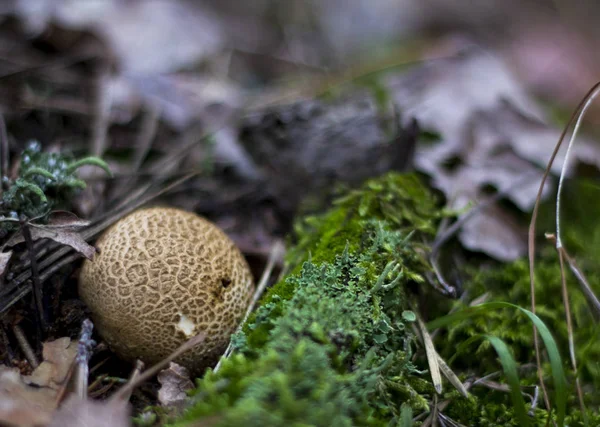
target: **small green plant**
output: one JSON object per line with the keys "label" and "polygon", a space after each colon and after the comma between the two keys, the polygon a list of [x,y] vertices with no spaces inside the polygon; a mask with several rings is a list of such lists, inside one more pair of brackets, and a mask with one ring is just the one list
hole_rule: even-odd
{"label": "small green plant", "polygon": [[14,228],[14,221],[24,218],[29,219],[43,216],[51,210],[64,206],[78,190],[84,189],[87,184],[76,176],[76,172],[81,166],[89,165],[101,167],[110,177],[111,173],[107,163],[97,157],[86,157],[78,160],[68,153],[48,153],[43,151],[40,143],[36,142],[30,142],[21,155],[18,177],[12,180],[6,175],[1,178],[4,190],[0,202],[0,215],[6,219],[13,220],[13,222],[3,222],[0,229],[4,234]]}

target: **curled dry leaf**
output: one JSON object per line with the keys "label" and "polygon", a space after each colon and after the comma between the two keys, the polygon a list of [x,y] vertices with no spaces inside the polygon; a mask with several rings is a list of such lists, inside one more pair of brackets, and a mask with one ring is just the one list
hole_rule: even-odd
{"label": "curled dry leaf", "polygon": [[57,210],[50,212],[48,219],[47,226],[54,228],[66,229],[71,230],[78,230],[83,228],[89,225],[90,221],[79,218],[76,214],[68,211]]}
{"label": "curled dry leaf", "polygon": [[28,426],[45,425],[50,421],[55,402],[55,391],[49,388],[43,387],[33,387],[25,383],[17,369],[10,369],[0,365],[0,424],[11,426]]}
{"label": "curled dry leaf", "polygon": [[159,402],[164,406],[168,408],[173,408],[178,409],[183,407],[187,397],[187,391],[191,390],[194,386],[193,382],[190,379],[189,373],[187,369],[171,361],[168,368],[159,373],[157,378],[161,386],[158,393]]}
{"label": "curled dry leaf", "polygon": [[71,342],[70,338],[61,338],[51,342],[44,343],[43,354],[44,360],[36,370],[29,376],[21,376],[17,370],[0,366],[0,425],[31,426],[46,425],[51,419],[57,403],[57,392],[67,380],[68,374],[76,353],[76,343]]}

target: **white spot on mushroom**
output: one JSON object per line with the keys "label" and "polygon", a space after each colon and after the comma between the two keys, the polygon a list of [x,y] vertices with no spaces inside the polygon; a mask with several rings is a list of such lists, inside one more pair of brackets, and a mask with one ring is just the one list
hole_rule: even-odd
{"label": "white spot on mushroom", "polygon": [[185,334],[188,338],[193,336],[196,326],[194,322],[186,316],[180,312],[178,313],[180,319],[176,326],[177,329]]}

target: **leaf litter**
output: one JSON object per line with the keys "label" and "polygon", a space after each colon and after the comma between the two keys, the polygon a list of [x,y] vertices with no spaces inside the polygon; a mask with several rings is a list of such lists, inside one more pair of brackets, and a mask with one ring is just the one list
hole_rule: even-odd
{"label": "leaf litter", "polygon": [[[393,99],[400,107],[405,117],[416,117],[422,127],[439,135],[439,140],[418,146],[415,158],[415,167],[431,177],[432,184],[446,195],[450,208],[460,211],[484,199],[490,187],[505,194],[505,199],[524,212],[530,212],[534,206],[543,170],[561,133],[559,128],[551,124],[546,114],[498,57],[476,46],[469,46],[462,54],[449,58],[435,60],[413,69],[405,74],[389,76],[387,80]],[[498,206],[485,208],[465,224],[458,236],[461,243],[471,250],[483,252],[497,260],[508,261],[525,255],[527,248],[524,229],[509,211]],[[577,162],[600,167],[600,148],[596,141],[582,137],[579,145],[573,148],[573,156]],[[558,175],[565,153],[560,152],[552,169],[554,175]],[[553,180],[544,187],[544,197],[550,196]]]}

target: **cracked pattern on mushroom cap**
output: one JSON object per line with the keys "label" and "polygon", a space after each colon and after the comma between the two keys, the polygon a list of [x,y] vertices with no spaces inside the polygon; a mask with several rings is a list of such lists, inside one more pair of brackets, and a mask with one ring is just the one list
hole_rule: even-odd
{"label": "cracked pattern on mushroom cap", "polygon": [[254,289],[251,273],[243,255],[231,240],[216,226],[193,213],[171,208],[149,208],[134,212],[119,221],[106,231],[96,243],[100,251],[92,261],[85,260],[79,279],[79,293],[84,302],[89,306],[98,331],[118,355],[129,360],[139,358],[149,365],[162,360],[188,339],[201,332],[206,333],[206,340],[176,360],[196,373],[213,364],[224,351],[232,334],[246,311]]}

